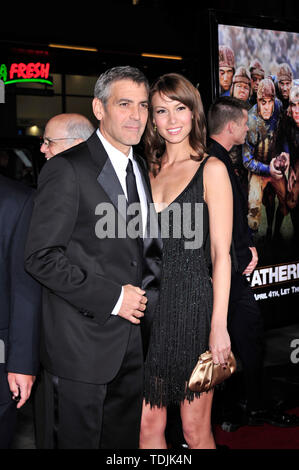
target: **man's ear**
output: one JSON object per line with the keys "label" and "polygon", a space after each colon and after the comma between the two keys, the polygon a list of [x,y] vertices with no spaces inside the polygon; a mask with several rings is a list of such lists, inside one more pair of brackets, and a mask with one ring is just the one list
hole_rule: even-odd
{"label": "man's ear", "polygon": [[101,100],[97,98],[94,98],[92,104],[93,111],[95,116],[99,121],[102,119],[103,115],[103,104]]}
{"label": "man's ear", "polygon": [[230,133],[228,134],[233,134],[234,132],[236,123],[233,121],[229,121],[227,124],[227,131]]}

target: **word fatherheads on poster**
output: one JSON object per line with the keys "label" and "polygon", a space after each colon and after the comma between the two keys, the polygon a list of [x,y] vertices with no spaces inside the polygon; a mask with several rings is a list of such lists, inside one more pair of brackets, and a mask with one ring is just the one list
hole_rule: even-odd
{"label": "word fatherheads on poster", "polygon": [[259,293],[255,294],[256,300],[261,300],[269,298],[299,293],[299,283],[294,283],[298,285],[289,285],[286,287],[282,285],[299,280],[299,262],[292,262],[292,263],[273,265],[256,269],[248,279],[252,288],[271,287],[278,287],[274,290],[267,292]]}

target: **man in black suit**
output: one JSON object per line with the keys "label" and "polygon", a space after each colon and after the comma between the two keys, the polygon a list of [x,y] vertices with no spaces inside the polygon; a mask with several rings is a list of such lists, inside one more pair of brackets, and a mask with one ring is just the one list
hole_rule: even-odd
{"label": "man in black suit", "polygon": [[231,424],[236,424],[235,428],[231,427],[230,430],[234,430],[242,424],[257,425],[267,422],[272,424],[286,427],[296,425],[296,420],[292,416],[275,411],[265,410],[264,406],[262,382],[263,362],[263,325],[262,316],[249,283],[245,276],[252,273],[258,261],[257,251],[253,244],[248,226],[247,214],[248,210],[247,196],[235,171],[229,153],[233,146],[243,144],[248,130],[248,108],[245,102],[232,97],[219,97],[211,106],[208,113],[208,123],[210,138],[209,153],[223,161],[227,168],[232,186],[234,206],[233,217],[233,233],[232,237],[236,255],[236,263],[233,264],[228,319],[228,328],[233,346],[242,363],[247,403],[246,413],[243,421],[234,421],[234,417]]}
{"label": "man in black suit", "polygon": [[9,448],[11,444],[16,420],[17,410],[28,400],[39,365],[39,348],[41,301],[41,286],[26,273],[24,267],[24,251],[26,238],[33,206],[33,191],[20,183],[11,180],[0,175],[0,235],[1,239],[0,256],[0,402],[0,448]]}
{"label": "man in black suit", "polygon": [[229,153],[232,147],[244,143],[248,129],[247,122],[248,118],[247,105],[243,101],[229,97],[222,97],[214,102],[209,109],[208,122],[210,137],[209,153],[223,161],[227,168],[232,186],[234,203],[233,226],[233,241],[237,260],[237,264],[232,271],[231,288],[228,323],[232,341],[241,360],[244,372],[248,403],[248,412],[260,409],[262,361],[262,342],[263,334],[261,314],[246,276],[254,270],[258,260],[257,252],[251,239],[247,218],[247,198],[239,179],[236,175]]}
{"label": "man in black suit", "polygon": [[[129,67],[115,67],[101,75],[96,83],[93,111],[100,123],[99,128],[88,140],[50,159],[44,167],[40,175],[37,194],[26,251],[26,269],[44,285],[42,341],[42,362],[45,370],[43,382],[46,396],[45,431],[44,448],[138,448],[143,382],[143,357],[141,331],[148,333],[147,322],[158,294],[161,248],[159,238],[142,237],[142,233],[148,233],[150,193],[148,176],[143,160],[133,154],[132,145],[138,144],[143,133],[148,118],[148,84],[144,75],[137,69]],[[134,221],[129,213],[131,203],[140,204],[141,212],[136,217],[139,232],[132,234],[131,228]]]}

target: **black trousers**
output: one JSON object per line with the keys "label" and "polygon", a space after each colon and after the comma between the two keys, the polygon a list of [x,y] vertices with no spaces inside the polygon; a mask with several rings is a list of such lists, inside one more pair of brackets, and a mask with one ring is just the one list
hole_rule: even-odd
{"label": "black trousers", "polygon": [[74,381],[58,377],[44,371],[37,392],[36,409],[36,420],[37,444],[38,448],[51,449],[57,448],[64,449],[123,449],[138,448],[143,392],[143,360],[140,328],[132,326],[127,350],[122,365],[116,377],[109,384],[91,384]]}
{"label": "black trousers", "polygon": [[9,449],[11,445],[15,428],[17,415],[16,403],[12,399],[8,402],[0,405],[0,449]]}
{"label": "black trousers", "polygon": [[228,316],[228,329],[231,339],[233,352],[235,351],[241,362],[243,373],[244,383],[248,409],[255,410],[262,408],[263,404],[262,399],[263,363],[263,342],[264,335],[262,314],[256,301],[252,290],[245,276],[235,272],[232,277]]}

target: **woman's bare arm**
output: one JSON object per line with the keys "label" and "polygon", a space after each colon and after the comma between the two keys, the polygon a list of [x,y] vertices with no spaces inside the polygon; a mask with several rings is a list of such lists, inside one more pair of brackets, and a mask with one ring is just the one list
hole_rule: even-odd
{"label": "woman's bare arm", "polygon": [[210,341],[210,347],[213,357],[214,363],[218,363],[225,364],[230,352],[230,339],[227,330],[227,317],[231,275],[231,267],[230,250],[232,234],[233,214],[233,200],[231,184],[227,170],[224,164],[218,159],[214,157],[210,157],[204,168],[204,180],[205,200],[208,206],[209,214],[209,223],[211,246],[211,257],[213,269],[212,280],[213,278],[213,308],[211,324]]}

